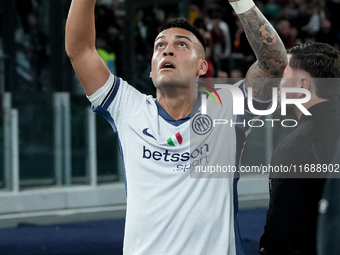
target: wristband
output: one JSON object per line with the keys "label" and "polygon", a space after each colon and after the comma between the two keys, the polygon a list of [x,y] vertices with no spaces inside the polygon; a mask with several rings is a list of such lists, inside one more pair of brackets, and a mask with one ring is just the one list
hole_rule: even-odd
{"label": "wristband", "polygon": [[253,1],[254,0],[241,0],[234,2],[230,2],[231,6],[232,6],[236,13],[236,14],[240,14],[245,12],[252,8],[255,4]]}

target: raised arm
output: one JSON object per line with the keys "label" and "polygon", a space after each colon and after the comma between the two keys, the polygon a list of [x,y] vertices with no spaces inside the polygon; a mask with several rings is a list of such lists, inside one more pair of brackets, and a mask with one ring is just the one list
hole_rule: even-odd
{"label": "raised arm", "polygon": [[95,42],[96,38],[95,31],[95,22],[94,13],[96,0],[72,0],[70,9],[66,25],[66,39],[65,41],[66,51],[72,63],[74,69],[87,95],[90,96],[102,86],[105,84],[110,74],[109,70],[102,59],[96,51]]}
{"label": "raised arm", "polygon": [[246,75],[246,87],[253,87],[253,96],[258,99],[263,100],[268,100],[272,99],[272,87],[279,85],[280,79],[282,76],[287,63],[287,57],[286,50],[281,40],[276,31],[256,6],[251,7],[253,4],[251,0],[242,0],[238,1],[230,0],[244,28],[245,33],[250,44],[256,56],[257,60],[249,69]]}

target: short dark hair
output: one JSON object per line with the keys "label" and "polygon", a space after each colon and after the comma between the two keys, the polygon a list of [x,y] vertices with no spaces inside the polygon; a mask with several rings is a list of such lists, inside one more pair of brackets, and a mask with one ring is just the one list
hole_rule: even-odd
{"label": "short dark hair", "polygon": [[298,69],[303,70],[307,72],[314,78],[333,78],[331,79],[316,79],[316,95],[320,98],[331,100],[336,100],[340,92],[340,86],[339,82],[340,74],[340,52],[333,47],[328,44],[324,43],[316,42],[308,42],[306,43],[299,44],[287,49],[287,53],[291,55],[289,66],[294,69]]}
{"label": "short dark hair", "polygon": [[202,35],[201,34],[197,28],[189,22],[189,20],[185,18],[177,18],[169,20],[165,25],[164,24],[161,28],[159,32],[172,28],[181,28],[186,30],[194,34],[199,41],[202,45],[204,49],[204,52],[206,49],[205,42]]}

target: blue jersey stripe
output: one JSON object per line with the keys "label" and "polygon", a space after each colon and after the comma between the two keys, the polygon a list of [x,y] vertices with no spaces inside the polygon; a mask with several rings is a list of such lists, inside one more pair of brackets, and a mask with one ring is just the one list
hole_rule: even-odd
{"label": "blue jersey stripe", "polygon": [[243,250],[243,245],[239,228],[238,223],[238,198],[237,185],[238,179],[236,178],[234,178],[233,185],[233,190],[234,200],[233,198],[234,204],[234,226],[235,238],[236,254],[239,255],[245,255],[244,248]]}
{"label": "blue jersey stripe", "polygon": [[124,173],[125,185],[126,197],[127,195],[127,181],[126,174],[124,157],[122,148],[121,143],[118,132],[117,133],[117,128],[113,119],[109,112],[107,110],[100,106],[99,106],[93,110],[95,112],[103,116],[109,123],[112,127],[115,133],[116,133],[118,145],[120,153],[122,160]]}

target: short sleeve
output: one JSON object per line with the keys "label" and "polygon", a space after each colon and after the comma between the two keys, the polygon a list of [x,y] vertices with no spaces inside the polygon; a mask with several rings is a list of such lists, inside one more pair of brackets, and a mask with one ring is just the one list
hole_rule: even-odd
{"label": "short sleeve", "polygon": [[88,97],[88,98],[92,104],[93,111],[98,113],[105,117],[114,129],[115,132],[117,132],[124,126],[128,119],[137,114],[141,111],[146,102],[148,97],[138,91],[122,79],[111,74],[109,78],[102,88],[98,90],[92,95]]}

